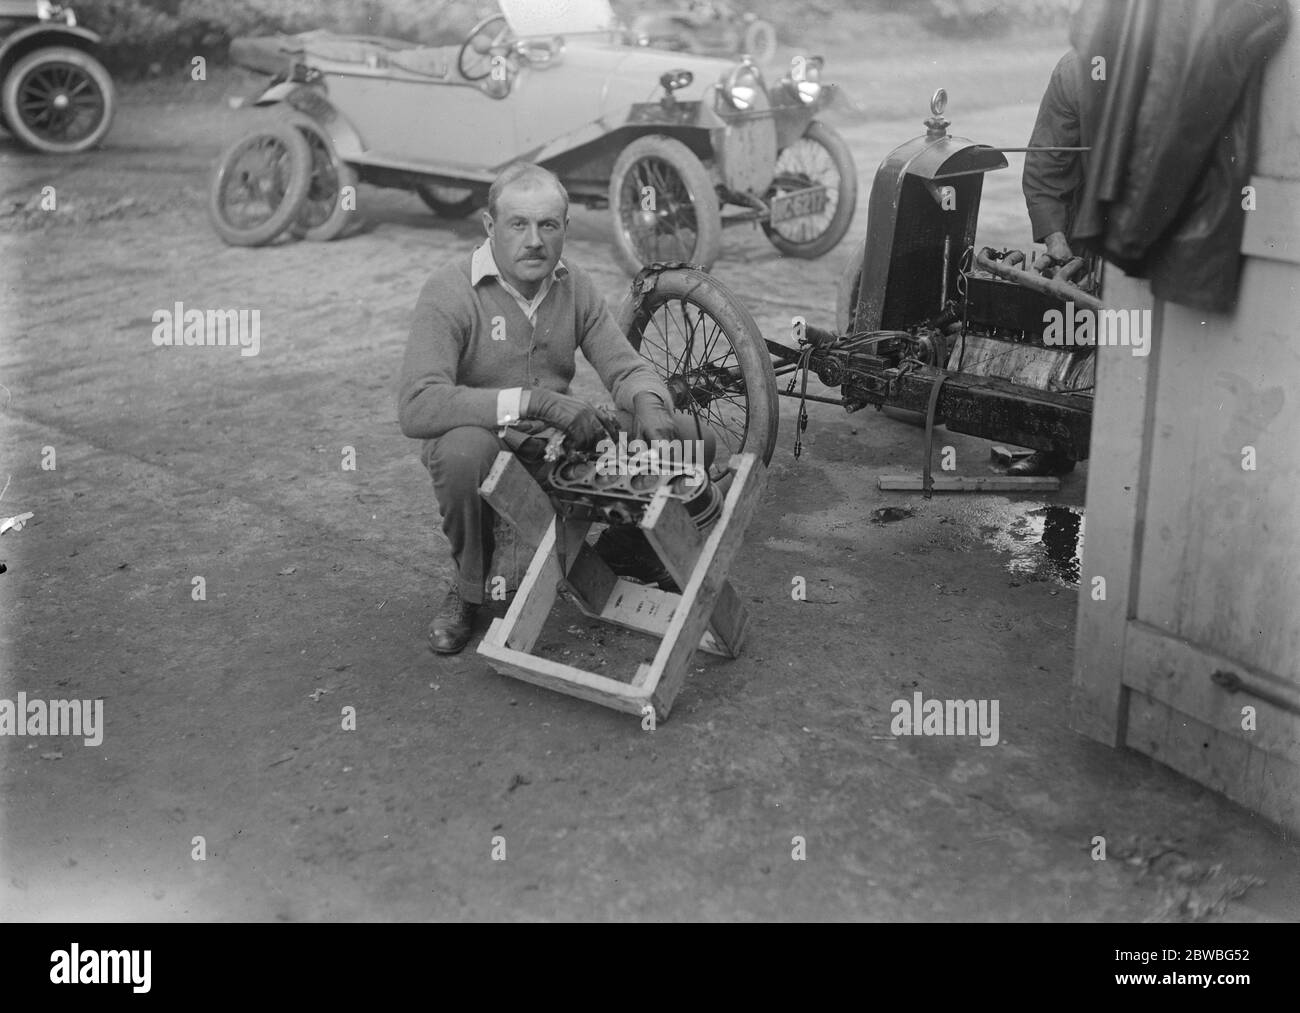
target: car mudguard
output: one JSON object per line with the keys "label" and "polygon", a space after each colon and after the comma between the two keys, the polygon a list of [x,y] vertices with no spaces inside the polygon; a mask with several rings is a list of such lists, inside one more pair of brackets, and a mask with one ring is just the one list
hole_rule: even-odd
{"label": "car mudguard", "polygon": [[251,104],[255,106],[266,106],[284,104],[316,120],[330,137],[339,156],[345,161],[363,154],[366,147],[359,133],[329,100],[323,90],[316,86],[295,81],[284,81],[272,85],[264,91]]}
{"label": "car mudguard", "polygon": [[21,55],[33,49],[49,46],[67,45],[90,52],[97,47],[102,39],[97,33],[77,26],[38,24],[23,28],[6,37],[0,47],[0,73]]}

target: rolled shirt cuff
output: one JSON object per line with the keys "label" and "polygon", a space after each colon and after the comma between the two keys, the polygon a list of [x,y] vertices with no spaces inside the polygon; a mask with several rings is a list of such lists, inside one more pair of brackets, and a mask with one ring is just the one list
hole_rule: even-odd
{"label": "rolled shirt cuff", "polygon": [[519,387],[502,389],[498,392],[496,405],[497,419],[497,424],[503,426],[513,424],[521,419],[523,389]]}

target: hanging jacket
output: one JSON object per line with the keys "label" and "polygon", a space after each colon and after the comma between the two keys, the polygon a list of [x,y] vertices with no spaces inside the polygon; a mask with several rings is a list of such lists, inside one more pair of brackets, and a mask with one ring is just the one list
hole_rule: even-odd
{"label": "hanging jacket", "polygon": [[1235,302],[1245,213],[1241,191],[1250,181],[1262,66],[1286,35],[1290,13],[1284,0],[1193,0],[1163,4],[1152,0],[1109,0],[1084,59],[1093,67],[1096,55],[1104,58],[1104,79],[1091,78],[1086,100],[1094,103],[1097,128],[1083,192],[1071,236],[1134,276],[1150,279],[1153,296],[1211,311],[1227,311]]}

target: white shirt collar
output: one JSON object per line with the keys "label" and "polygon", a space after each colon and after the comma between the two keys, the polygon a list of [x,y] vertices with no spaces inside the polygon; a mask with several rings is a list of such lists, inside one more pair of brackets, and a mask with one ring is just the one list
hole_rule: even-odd
{"label": "white shirt collar", "polygon": [[[496,277],[501,280],[503,284],[507,284],[501,274],[493,254],[490,240],[487,240],[479,247],[474,250],[471,263],[471,286],[476,286],[486,277]],[[561,259],[557,264],[551,275],[551,281],[562,279],[569,271]]]}

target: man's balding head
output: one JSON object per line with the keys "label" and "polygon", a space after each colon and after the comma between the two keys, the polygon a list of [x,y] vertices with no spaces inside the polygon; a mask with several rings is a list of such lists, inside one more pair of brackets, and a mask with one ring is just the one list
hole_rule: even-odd
{"label": "man's balding head", "polygon": [[488,195],[488,213],[494,220],[498,217],[501,193],[508,187],[530,188],[551,187],[559,194],[563,201],[565,218],[567,218],[569,199],[567,192],[560,180],[555,174],[536,164],[516,161],[504,169],[490,187]]}

